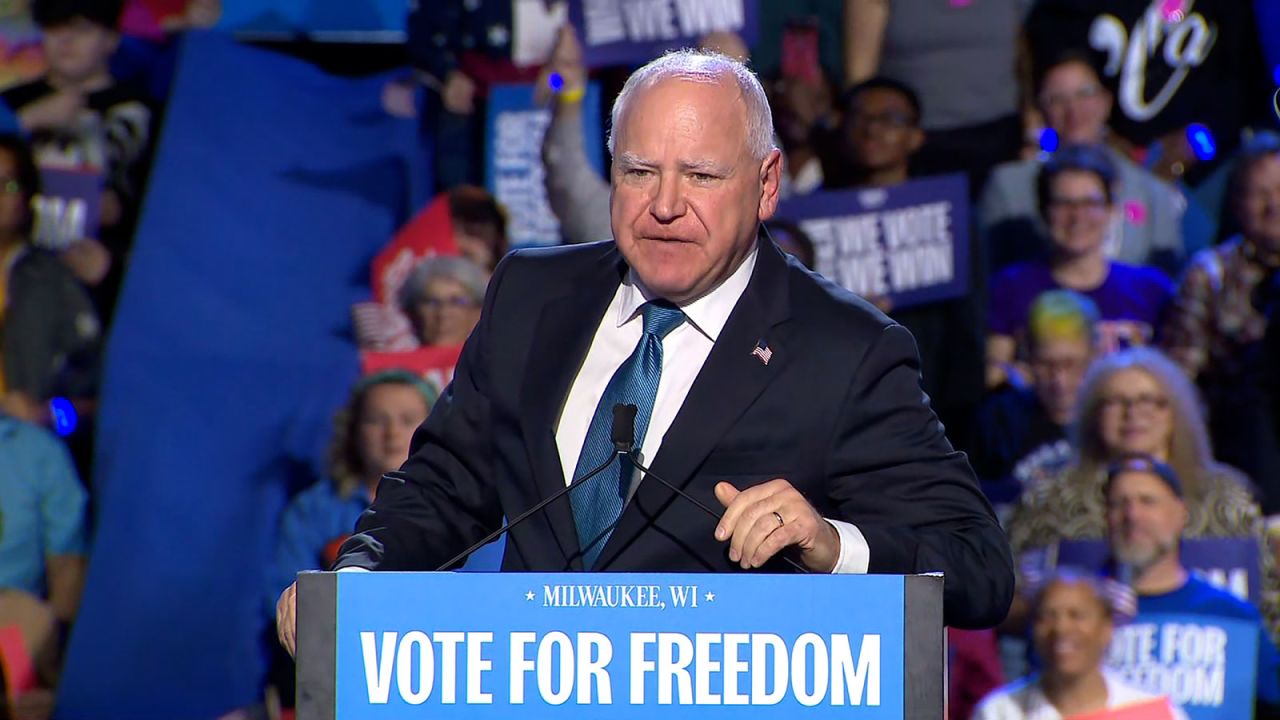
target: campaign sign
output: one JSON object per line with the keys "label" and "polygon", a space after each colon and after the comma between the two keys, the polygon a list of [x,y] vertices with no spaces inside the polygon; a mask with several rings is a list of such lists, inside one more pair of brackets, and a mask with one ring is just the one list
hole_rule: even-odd
{"label": "campaign sign", "polygon": [[452,380],[455,368],[461,353],[462,345],[453,346],[431,346],[402,351],[372,351],[364,350],[360,352],[361,372],[365,375],[387,370],[407,370],[420,375],[434,386],[441,393]]}
{"label": "campaign sign", "polygon": [[797,221],[814,243],[817,271],[844,288],[864,297],[887,297],[896,309],[964,295],[968,290],[969,268],[969,207],[966,177],[958,174],[916,180],[886,188],[817,192],[789,199],[778,208],[777,217]]}
{"label": "campaign sign", "polygon": [[[1180,554],[1182,564],[1209,583],[1257,606],[1261,603],[1262,585],[1263,581],[1258,541],[1251,538],[1196,538],[1182,540]],[[1075,540],[1059,542],[1057,552],[1056,565],[1090,570],[1103,568],[1110,558],[1106,542],[1101,540]]]}
{"label": "campaign sign", "polygon": [[86,169],[70,169],[42,167],[40,171],[43,191],[32,199],[32,207],[35,219],[32,242],[37,246],[56,251],[62,250],[83,239],[97,237],[104,180],[101,171]]}
{"label": "campaign sign", "polygon": [[[545,172],[541,157],[542,139],[551,120],[551,109],[535,104],[533,84],[506,84],[492,86],[489,97],[485,148],[487,188],[508,211],[508,231],[512,247],[558,245],[561,241],[559,223],[547,201],[544,178]],[[598,172],[603,173],[603,159],[599,85],[591,81],[582,104],[582,119],[584,126],[585,151],[591,166]]]}
{"label": "campaign sign", "polygon": [[737,33],[749,47],[755,43],[758,19],[757,0],[569,0],[569,21],[578,29],[586,65],[592,67],[615,65],[638,65],[649,61],[674,48],[696,46],[701,37],[714,31],[727,31]]}
{"label": "campaign sign", "polygon": [[[659,708],[665,718],[866,718],[941,717],[942,706],[941,576],[700,574],[474,573],[306,573],[299,578],[299,712],[314,700],[325,718],[403,718],[409,710],[434,718],[598,718],[650,720]],[[330,705],[314,678],[331,661],[334,695]]]}
{"label": "campaign sign", "polygon": [[1259,632],[1258,625],[1241,619],[1195,614],[1152,614],[1138,614],[1131,622],[1115,628],[1105,664],[1129,684],[1167,697],[1184,711],[1190,720],[1239,720],[1253,716]]}

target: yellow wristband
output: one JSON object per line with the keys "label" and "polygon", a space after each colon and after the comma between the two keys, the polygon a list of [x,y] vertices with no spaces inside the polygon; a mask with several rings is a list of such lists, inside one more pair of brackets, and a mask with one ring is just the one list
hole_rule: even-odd
{"label": "yellow wristband", "polygon": [[563,104],[574,104],[582,101],[586,93],[585,85],[584,85],[561,91],[557,96],[559,102]]}

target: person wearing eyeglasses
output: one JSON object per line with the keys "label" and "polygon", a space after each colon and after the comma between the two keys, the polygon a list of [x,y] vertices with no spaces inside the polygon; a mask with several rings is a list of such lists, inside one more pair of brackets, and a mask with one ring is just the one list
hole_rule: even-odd
{"label": "person wearing eyeglasses", "polygon": [[402,311],[409,317],[414,332],[422,346],[456,346],[464,343],[478,321],[488,279],[485,271],[473,262],[463,257],[435,256],[421,262],[402,286],[399,299]]}
{"label": "person wearing eyeglasses", "polygon": [[[1121,151],[1107,144],[1113,99],[1087,52],[1066,51],[1046,66],[1037,85],[1037,105],[1047,127],[1034,131],[1037,148],[1050,153],[1064,146],[1088,144],[1104,150],[1116,170],[1116,203],[1122,211],[1111,216],[1106,247],[1107,255],[1124,263],[1156,266],[1172,274],[1178,272],[1186,258],[1181,222],[1186,202],[1177,189],[1128,159]],[[1035,179],[1043,162],[1039,159],[1028,159],[1003,164],[995,168],[982,194],[978,214],[981,231],[991,246],[992,267],[1000,268],[1017,261],[1039,258],[1048,229],[1036,210]]]}
{"label": "person wearing eyeglasses", "polygon": [[[1036,476],[1026,487],[1006,526],[1015,557],[1066,540],[1100,540],[1106,538],[1106,507],[1102,490],[1109,465],[1123,458],[1139,455],[1149,456],[1169,465],[1180,478],[1188,517],[1183,537],[1255,538],[1266,548],[1262,515],[1245,476],[1236,469],[1215,460],[1195,388],[1179,367],[1167,357],[1153,348],[1131,348],[1096,360],[1085,377],[1078,403],[1078,421],[1073,433],[1074,459],[1064,470]],[[1277,581],[1270,553],[1263,553],[1264,577],[1263,610],[1272,629],[1280,625],[1280,609],[1277,605]]]}
{"label": "person wearing eyeglasses", "polygon": [[[886,298],[867,298],[912,332],[916,340],[922,364],[924,387],[943,421],[953,431],[952,439],[961,450],[973,447],[971,428],[982,398],[983,346],[981,313],[985,307],[986,275],[980,244],[970,242],[969,289],[967,296],[895,309]],[[840,99],[841,120],[832,142],[840,151],[824,156],[824,189],[883,189],[902,184],[915,177],[912,162],[925,143],[926,133],[920,124],[925,111],[919,96],[910,85],[885,77],[872,77],[847,89]]]}
{"label": "person wearing eyeglasses", "polygon": [[1019,263],[1003,270],[992,282],[986,351],[988,388],[1025,384],[1025,378],[1015,363],[1026,354],[1024,338],[1030,306],[1041,293],[1055,289],[1071,289],[1088,297],[1097,305],[1101,318],[1098,328],[1101,352],[1151,343],[1171,297],[1173,284],[1166,274],[1153,268],[1126,264],[1109,258],[1105,246],[1107,230],[1115,209],[1116,173],[1105,152],[1091,145],[1065,147],[1041,168],[1036,183],[1040,212],[1048,227],[1051,244],[1049,259]]}

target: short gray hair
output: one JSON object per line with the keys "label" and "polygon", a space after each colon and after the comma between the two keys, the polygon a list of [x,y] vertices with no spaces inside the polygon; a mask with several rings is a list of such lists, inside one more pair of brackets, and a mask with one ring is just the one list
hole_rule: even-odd
{"label": "short gray hair", "polygon": [[458,282],[466,289],[476,303],[483,301],[487,286],[487,276],[484,270],[469,259],[458,256],[433,256],[421,261],[414,269],[402,285],[398,294],[398,298],[400,309],[412,316],[414,306],[423,299],[428,284],[435,279],[444,278]]}
{"label": "short gray hair", "polygon": [[666,54],[650,62],[632,73],[612,105],[608,148],[611,154],[615,154],[615,142],[620,118],[635,91],[651,87],[663,80],[674,78],[689,81],[716,84],[729,77],[737,84],[746,108],[746,137],[748,149],[754,159],[763,159],[775,146],[771,111],[765,91],[754,73],[741,62],[719,53],[690,49],[681,49]]}

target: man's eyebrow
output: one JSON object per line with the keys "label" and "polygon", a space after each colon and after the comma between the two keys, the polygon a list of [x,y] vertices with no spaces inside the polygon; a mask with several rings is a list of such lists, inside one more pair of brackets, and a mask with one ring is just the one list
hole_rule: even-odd
{"label": "man's eyebrow", "polygon": [[706,159],[701,160],[683,161],[680,164],[682,171],[689,172],[704,173],[719,176],[729,175],[729,168],[712,160]]}
{"label": "man's eyebrow", "polygon": [[618,163],[621,167],[630,168],[653,168],[657,167],[657,163],[643,158],[633,153],[627,152],[623,152],[618,157]]}

